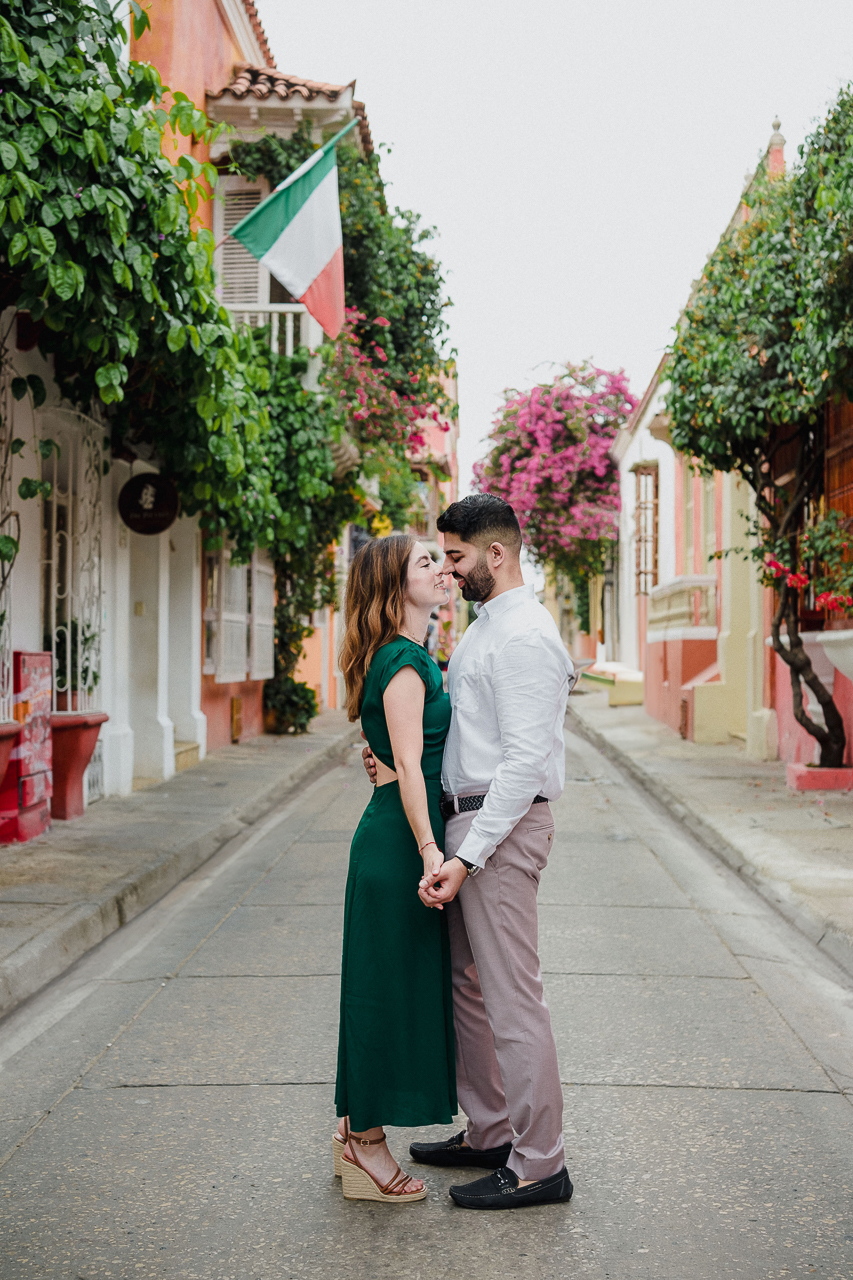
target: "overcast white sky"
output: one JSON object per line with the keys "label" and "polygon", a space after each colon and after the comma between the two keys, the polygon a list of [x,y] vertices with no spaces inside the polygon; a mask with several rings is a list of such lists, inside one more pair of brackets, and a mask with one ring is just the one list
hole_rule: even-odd
{"label": "overcast white sky", "polygon": [[504,387],[526,387],[548,375],[552,362],[590,357],[601,366],[626,368],[635,394],[641,395],[659,360],[690,285],[732,214],[746,174],[766,147],[775,113],[781,118],[788,160],[842,84],[853,78],[853,6],[849,0],[719,0],[715,3],[620,0],[526,0],[523,4],[492,0],[326,0],[319,4],[255,0],[280,70],[340,84],[357,79],[357,95],[366,105],[374,140],[393,147],[381,162],[391,204],[413,209],[438,228],[437,250],[454,304],[448,315],[459,367],[461,480],[466,485]]}

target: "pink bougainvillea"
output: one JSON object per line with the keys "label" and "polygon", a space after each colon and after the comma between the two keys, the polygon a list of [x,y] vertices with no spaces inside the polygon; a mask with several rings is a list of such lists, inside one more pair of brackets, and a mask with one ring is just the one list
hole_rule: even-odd
{"label": "pink bougainvillea", "polygon": [[527,392],[509,391],[493,426],[491,453],[474,467],[476,486],[506,499],[514,508],[533,556],[570,574],[600,569],[607,543],[617,539],[620,504],[618,471],[609,451],[614,438],[636,404],[623,371],[613,373],[586,364],[568,366],[553,382],[539,385]]}
{"label": "pink bougainvillea", "polygon": [[[350,307],[346,312],[346,322],[321,375],[325,389],[337,407],[344,427],[365,447],[382,442],[398,449],[417,450],[426,444],[421,428],[426,420],[432,420],[447,430],[436,405],[421,397],[399,395],[389,384],[386,353],[375,340],[364,346],[360,343],[356,326],[367,317]],[[380,315],[372,322],[383,329],[390,323]],[[414,374],[410,379],[414,386],[420,379]]]}

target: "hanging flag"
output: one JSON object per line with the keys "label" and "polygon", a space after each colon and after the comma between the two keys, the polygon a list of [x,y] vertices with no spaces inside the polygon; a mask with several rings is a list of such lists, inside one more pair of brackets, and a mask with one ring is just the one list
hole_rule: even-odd
{"label": "hanging flag", "polygon": [[275,189],[269,197],[254,209],[230,232],[316,319],[330,338],[336,338],[344,324],[344,280],[341,224],[335,147],[338,141],[358,123],[355,117],[344,129],[317,151]]}

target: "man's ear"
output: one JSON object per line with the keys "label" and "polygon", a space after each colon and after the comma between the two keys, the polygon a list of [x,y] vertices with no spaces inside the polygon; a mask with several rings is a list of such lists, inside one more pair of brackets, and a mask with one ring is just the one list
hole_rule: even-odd
{"label": "man's ear", "polygon": [[489,547],[489,552],[492,568],[495,568],[503,564],[506,558],[506,550],[502,543],[496,542],[492,542]]}

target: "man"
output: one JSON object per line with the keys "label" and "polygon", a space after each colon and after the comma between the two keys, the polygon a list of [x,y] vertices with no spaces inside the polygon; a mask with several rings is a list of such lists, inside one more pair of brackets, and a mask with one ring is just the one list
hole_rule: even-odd
{"label": "man", "polygon": [[409,1150],[413,1160],[437,1165],[494,1169],[491,1175],[449,1190],[457,1204],[474,1209],[502,1209],[569,1200],[572,1190],[563,1152],[561,1083],[538,957],[537,890],[553,841],[554,824],[548,801],[558,798],[564,785],[563,720],[574,671],[553,619],[523,580],[520,566],[521,532],[512,507],[497,497],[480,493],[452,504],[437,521],[444,538],[445,565],[477,612],[450,661],[447,677],[453,716],[444,754],[445,862],[438,882],[421,881],[420,895],[425,904],[447,910],[452,959],[458,1096],[469,1121],[466,1132],[440,1143],[414,1143]]}

